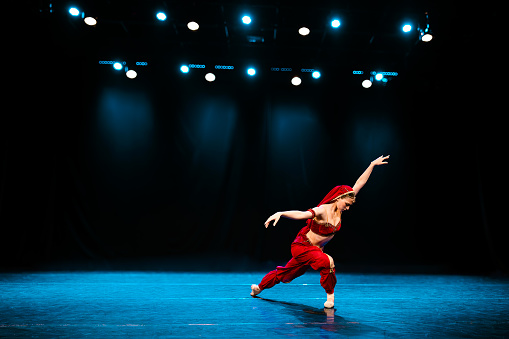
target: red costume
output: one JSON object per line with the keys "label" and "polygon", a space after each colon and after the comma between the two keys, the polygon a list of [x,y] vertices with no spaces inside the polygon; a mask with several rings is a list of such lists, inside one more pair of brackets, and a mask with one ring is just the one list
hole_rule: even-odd
{"label": "red costume", "polygon": [[[307,237],[307,233],[311,230],[315,233],[324,236],[331,235],[340,230],[341,224],[336,225],[332,225],[328,223],[322,224],[317,223],[314,217],[315,213],[310,208],[313,217],[307,221],[307,225],[299,231],[291,246],[292,259],[283,267],[279,266],[274,270],[265,275],[258,287],[262,290],[270,288],[281,282],[288,283],[294,279],[304,274],[310,265],[315,270],[320,271],[321,278],[319,282],[328,294],[333,294],[336,283],[335,268],[331,268],[329,257],[317,246],[312,245]],[[328,203],[335,199],[347,194],[353,192],[353,188],[344,185],[334,187],[321,202],[317,206]]]}

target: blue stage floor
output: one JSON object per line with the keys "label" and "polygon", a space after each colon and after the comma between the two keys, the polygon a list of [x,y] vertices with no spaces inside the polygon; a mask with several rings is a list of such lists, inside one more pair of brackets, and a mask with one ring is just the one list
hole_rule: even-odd
{"label": "blue stage floor", "polygon": [[85,337],[102,338],[114,336],[180,338],[207,337],[223,338],[256,337],[339,338],[343,337],[368,338],[398,337],[407,338],[509,338],[509,280],[481,277],[417,275],[338,274],[335,310],[324,311],[325,293],[319,284],[319,275],[312,271],[288,284],[281,284],[261,293],[259,299],[249,296],[250,284],[259,282],[264,273],[198,273],[134,272],[30,273],[0,274],[0,337]]}

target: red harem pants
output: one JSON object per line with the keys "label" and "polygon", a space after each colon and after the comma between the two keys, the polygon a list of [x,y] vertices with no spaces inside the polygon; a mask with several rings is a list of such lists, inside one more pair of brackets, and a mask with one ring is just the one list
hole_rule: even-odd
{"label": "red harem pants", "polygon": [[333,294],[337,280],[335,274],[335,268],[331,268],[329,257],[319,248],[308,243],[294,242],[291,247],[292,258],[284,267],[279,266],[274,270],[270,272],[264,277],[259,285],[260,290],[268,289],[281,282],[288,283],[294,279],[304,274],[310,265],[315,270],[320,271],[321,278],[319,282],[328,294]]}

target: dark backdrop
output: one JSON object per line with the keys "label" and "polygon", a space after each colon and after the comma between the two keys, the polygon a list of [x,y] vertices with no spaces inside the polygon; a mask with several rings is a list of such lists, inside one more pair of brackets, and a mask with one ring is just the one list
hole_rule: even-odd
{"label": "dark backdrop", "polygon": [[[144,57],[148,64],[133,81],[96,62],[105,55],[86,49],[88,41],[55,39],[55,23],[40,17],[28,24],[30,34],[12,44],[19,62],[11,70],[9,99],[2,115],[2,168],[0,206],[2,268],[9,269],[50,267],[53,263],[66,262],[66,268],[77,268],[84,261],[90,264],[155,260],[167,269],[183,258],[220,258],[220,269],[249,269],[267,261],[280,263],[290,258],[290,243],[304,222],[284,220],[275,228],[264,229],[263,222],[275,211],[291,209],[303,210],[315,206],[334,185],[352,184],[376,156],[391,154],[390,165],[376,167],[353,208],[344,215],[343,229],[326,248],[340,266],[384,270],[389,266],[434,267],[437,271],[486,273],[506,269],[507,251],[502,233],[504,227],[495,216],[497,188],[503,177],[498,156],[503,148],[500,131],[498,77],[485,68],[500,61],[493,40],[479,39],[483,34],[454,37],[452,25],[443,25],[444,36],[422,50],[409,54],[390,65],[401,74],[386,86],[364,90],[351,72],[355,65],[324,64],[321,80],[294,88],[272,74],[261,74],[253,79],[227,75],[213,83],[203,82],[203,73],[181,74],[178,69],[186,50],[151,51]],[[243,267],[236,266],[239,258],[245,258]]]}

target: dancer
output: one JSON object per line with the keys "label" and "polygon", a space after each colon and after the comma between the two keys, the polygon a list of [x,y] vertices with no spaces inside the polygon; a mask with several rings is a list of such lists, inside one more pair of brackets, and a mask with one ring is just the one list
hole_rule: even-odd
{"label": "dancer", "polygon": [[284,266],[279,266],[264,277],[259,285],[253,284],[251,288],[251,295],[255,296],[265,289],[270,288],[281,282],[288,283],[305,273],[309,266],[315,270],[320,271],[321,278],[320,283],[327,293],[327,299],[323,307],[334,308],[334,288],[336,284],[335,268],[333,258],[322,251],[324,247],[341,227],[342,213],[350,208],[355,201],[356,196],[360,190],[366,183],[375,166],[385,164],[389,156],[382,155],[373,161],[352,187],[344,185],[334,187],[317,206],[306,211],[290,211],[278,212],[269,217],[265,223],[266,229],[273,220],[274,227],[281,217],[297,220],[307,220],[307,225],[301,229],[291,246],[292,259]]}

